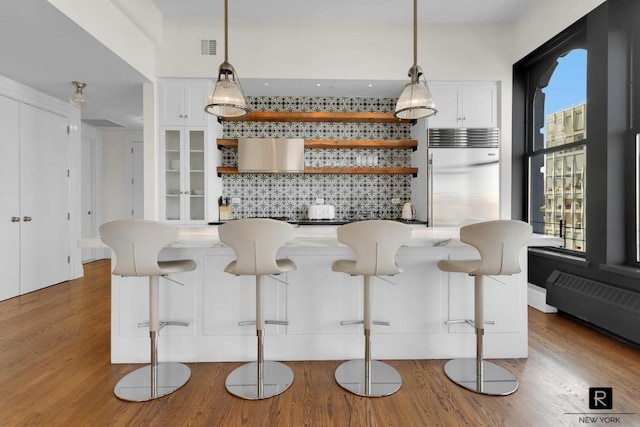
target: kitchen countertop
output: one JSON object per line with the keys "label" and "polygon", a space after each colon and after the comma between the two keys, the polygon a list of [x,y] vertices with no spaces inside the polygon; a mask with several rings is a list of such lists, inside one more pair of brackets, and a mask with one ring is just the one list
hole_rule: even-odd
{"label": "kitchen countertop", "polygon": [[[332,225],[337,226],[347,224],[352,222],[361,221],[365,219],[358,220],[350,219],[311,219],[289,220],[284,219],[280,218],[275,218],[278,219],[283,220],[293,225]],[[406,220],[395,218],[390,219],[383,219],[388,220],[395,221],[411,225],[422,225],[426,226],[428,225],[427,221],[417,220]],[[222,225],[226,221],[217,221],[215,222],[209,222],[208,225]]]}
{"label": "kitchen countertop", "polygon": [[[412,232],[411,239],[403,246],[412,247],[445,246],[467,246],[459,240],[459,227],[427,227],[423,224],[411,224]],[[292,247],[345,247],[342,243],[337,241],[337,225],[328,225],[322,226],[298,224],[294,226],[294,238],[285,245]],[[180,225],[179,240],[169,246],[172,247],[193,248],[202,247],[222,247],[218,234],[218,229],[217,225],[194,226]],[[534,234],[528,246],[558,246],[562,245],[562,239],[538,234]],[[85,238],[78,241],[78,247],[85,248],[107,247],[98,236]]]}

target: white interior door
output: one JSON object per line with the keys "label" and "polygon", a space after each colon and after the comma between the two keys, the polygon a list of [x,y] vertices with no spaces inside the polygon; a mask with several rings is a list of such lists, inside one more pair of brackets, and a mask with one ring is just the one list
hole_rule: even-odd
{"label": "white interior door", "polygon": [[20,208],[19,197],[20,193],[19,176],[19,102],[0,96],[0,134],[4,140],[0,143],[0,156],[2,163],[0,170],[0,194],[2,194],[2,203],[0,203],[0,234],[2,241],[0,256],[0,267],[2,271],[2,280],[0,280],[0,301],[18,295],[20,288],[20,260],[19,256],[20,238]]}
{"label": "white interior door", "polygon": [[22,218],[21,227],[20,264],[21,268],[20,293],[25,293],[67,280],[70,276],[69,258],[70,254],[69,197],[69,137],[67,131],[67,118],[24,104],[20,104],[20,214]]}
{"label": "white interior door", "polygon": [[[83,134],[81,145],[81,162],[82,176],[81,189],[82,193],[81,200],[82,229],[81,233],[83,238],[91,237],[97,234],[97,226],[95,223],[95,212],[96,208],[95,199],[95,168],[96,142],[95,138]],[[84,263],[96,259],[95,249],[89,248],[82,248],[81,261]]]}

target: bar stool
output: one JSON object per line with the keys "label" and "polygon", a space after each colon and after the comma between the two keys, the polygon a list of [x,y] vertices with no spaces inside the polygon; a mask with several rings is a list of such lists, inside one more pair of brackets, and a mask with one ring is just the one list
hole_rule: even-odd
{"label": "bar stool", "polygon": [[276,259],[278,249],[293,237],[293,226],[283,221],[264,218],[249,218],[226,222],[218,227],[219,238],[224,243],[232,247],[235,252],[237,259],[228,264],[224,271],[236,275],[254,275],[256,279],[256,321],[241,322],[240,325],[255,324],[257,336],[257,361],[245,364],[237,368],[229,374],[226,380],[226,388],[232,394],[242,398],[251,400],[264,399],[281,394],[292,384],[294,376],[293,371],[283,363],[264,360],[263,342],[265,324],[288,325],[287,321],[265,320],[262,309],[263,303],[262,283],[265,275],[275,275],[295,270],[297,265],[289,259]]}
{"label": "bar stool", "polygon": [[378,397],[391,395],[401,388],[402,379],[398,371],[387,364],[371,358],[371,330],[373,324],[389,325],[389,322],[380,322],[371,320],[371,298],[372,276],[394,275],[403,271],[395,261],[395,255],[400,246],[411,238],[411,227],[394,221],[376,220],[369,220],[350,223],[338,227],[337,234],[338,240],[352,248],[356,254],[356,260],[337,260],[332,267],[333,271],[363,276],[364,296],[364,320],[341,322],[341,324],[364,324],[365,348],[364,360],[351,360],[343,363],[335,370],[335,378],[339,385],[354,394],[367,397]]}
{"label": "bar stool", "polygon": [[159,398],[174,392],[181,387],[189,380],[191,373],[189,367],[181,363],[172,362],[158,363],[158,353],[157,340],[160,329],[166,325],[188,326],[186,322],[159,321],[159,277],[174,273],[192,271],[197,267],[193,260],[158,261],[158,255],[163,248],[178,239],[178,228],[172,225],[146,220],[117,220],[101,225],[99,230],[102,241],[113,249],[116,261],[112,273],[126,277],[149,276],[149,330],[151,347],[150,364],[128,374],[115,385],[114,394],[122,400],[140,402]]}
{"label": "bar stool", "polygon": [[474,277],[474,291],[475,309],[474,320],[452,320],[444,323],[466,323],[474,327],[476,336],[476,358],[454,359],[447,362],[444,368],[446,375],[455,383],[474,392],[490,395],[509,395],[518,389],[518,380],[507,370],[483,359],[483,345],[484,325],[493,323],[485,321],[483,311],[483,284],[485,275],[514,275],[521,271],[518,260],[521,250],[531,238],[533,228],[525,222],[513,220],[495,220],[468,225],[460,228],[460,238],[462,242],[469,244],[476,248],[480,254],[480,259],[466,260],[440,260],[437,265],[441,271],[466,273]]}

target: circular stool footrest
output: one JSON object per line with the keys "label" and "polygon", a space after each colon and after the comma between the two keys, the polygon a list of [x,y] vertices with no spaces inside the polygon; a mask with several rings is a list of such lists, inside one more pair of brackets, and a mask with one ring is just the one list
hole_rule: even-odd
{"label": "circular stool footrest", "polygon": [[379,397],[388,396],[399,390],[402,385],[402,377],[396,369],[385,363],[375,360],[371,360],[370,389],[366,391],[365,376],[365,360],[352,360],[343,363],[335,370],[335,379],[341,387],[357,395],[367,397]]}
{"label": "circular stool footrest", "polygon": [[262,392],[258,383],[258,376],[257,372],[258,366],[258,362],[252,362],[242,365],[231,372],[227,377],[225,385],[229,393],[241,398],[251,400],[266,399],[280,394],[289,388],[293,381],[294,377],[293,371],[286,365],[280,362],[270,361],[263,362],[263,371]]}
{"label": "circular stool footrest", "polygon": [[470,358],[466,359],[456,359],[448,361],[444,366],[444,370],[447,377],[455,383],[467,389],[481,394],[492,395],[507,395],[516,391],[518,387],[518,380],[507,370],[488,361],[483,361],[483,374],[481,383],[478,381],[477,376],[476,359]]}
{"label": "circular stool footrest", "polygon": [[151,365],[147,365],[143,367],[139,368],[123,377],[116,385],[114,389],[114,394],[121,399],[127,401],[141,402],[159,398],[172,393],[183,386],[190,378],[191,372],[188,366],[181,363],[170,362],[157,364],[157,375],[156,386],[152,388],[151,379]]}

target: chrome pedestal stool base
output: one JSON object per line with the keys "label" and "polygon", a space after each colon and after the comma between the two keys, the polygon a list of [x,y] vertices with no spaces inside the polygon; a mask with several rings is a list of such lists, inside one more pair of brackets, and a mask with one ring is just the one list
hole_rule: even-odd
{"label": "chrome pedestal stool base", "polygon": [[156,399],[172,393],[182,387],[190,378],[191,372],[189,367],[181,363],[161,363],[156,366],[157,370],[156,385],[152,385],[151,365],[144,366],[128,374],[117,383],[114,389],[114,393],[118,398],[126,401],[141,402]]}
{"label": "chrome pedestal stool base", "polygon": [[293,381],[294,377],[293,371],[286,365],[282,363],[273,361],[265,361],[263,364],[263,374],[262,381],[259,380],[258,371],[258,362],[251,362],[237,368],[229,374],[226,380],[226,389],[232,394],[243,399],[254,400],[269,398],[280,394],[289,388]]}
{"label": "chrome pedestal stool base", "polygon": [[341,387],[354,394],[365,397],[379,397],[388,396],[399,390],[402,385],[402,379],[399,373],[396,369],[385,363],[375,360],[370,361],[370,373],[367,379],[366,371],[365,360],[352,360],[343,363],[335,370],[335,378],[337,382]]}
{"label": "chrome pedestal stool base", "polygon": [[456,359],[448,361],[444,366],[444,370],[447,377],[457,384],[467,389],[477,393],[488,395],[509,395],[516,391],[518,387],[518,380],[507,370],[490,362],[482,361],[482,371],[481,376],[477,375],[477,363],[476,359],[468,358],[470,359]]}

